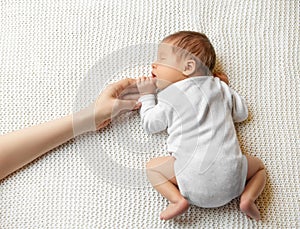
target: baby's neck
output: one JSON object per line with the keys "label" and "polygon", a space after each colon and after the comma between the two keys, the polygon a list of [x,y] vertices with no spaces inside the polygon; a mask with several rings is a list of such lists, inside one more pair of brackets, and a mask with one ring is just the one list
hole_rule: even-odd
{"label": "baby's neck", "polygon": [[193,73],[193,74],[188,76],[187,78],[195,77],[204,76],[208,76],[208,74],[204,74],[203,72],[195,72],[197,73]]}

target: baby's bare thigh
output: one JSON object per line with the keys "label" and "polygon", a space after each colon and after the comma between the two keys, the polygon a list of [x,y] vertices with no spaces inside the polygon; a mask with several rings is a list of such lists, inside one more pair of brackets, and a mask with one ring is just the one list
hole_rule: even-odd
{"label": "baby's bare thigh", "polygon": [[247,160],[248,164],[247,179],[247,180],[249,179],[256,174],[259,170],[264,169],[264,165],[262,161],[258,158],[254,156],[246,155]]}
{"label": "baby's bare thigh", "polygon": [[177,185],[177,181],[175,176],[174,167],[174,163],[176,159],[172,156],[164,156],[166,157],[161,157],[153,158],[149,161],[147,163],[146,167],[149,172],[149,170],[151,171],[158,172],[162,175],[168,180],[172,182],[173,184]]}

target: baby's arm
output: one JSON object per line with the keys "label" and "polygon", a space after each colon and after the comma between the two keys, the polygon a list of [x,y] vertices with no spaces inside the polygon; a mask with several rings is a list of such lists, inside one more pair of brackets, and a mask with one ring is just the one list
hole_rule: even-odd
{"label": "baby's arm", "polygon": [[140,111],[141,118],[143,127],[147,133],[156,133],[165,130],[167,127],[167,118],[164,111],[163,105],[159,103],[157,104],[156,105],[155,97],[154,93],[156,92],[156,88],[155,81],[151,78],[146,77],[142,77],[137,80],[137,86],[140,93],[142,95],[139,100],[142,104]]}
{"label": "baby's arm", "polygon": [[162,131],[166,129],[167,127],[167,118],[163,109],[162,104],[155,104],[155,96],[152,94],[148,94],[150,95],[145,95],[140,98],[139,100],[142,104],[142,108],[141,106],[140,112],[142,123],[144,130],[149,133],[157,133]]}
{"label": "baby's arm", "polygon": [[230,88],[232,100],[232,113],[233,121],[236,122],[241,122],[247,119],[248,115],[248,109],[245,101],[237,92]]}

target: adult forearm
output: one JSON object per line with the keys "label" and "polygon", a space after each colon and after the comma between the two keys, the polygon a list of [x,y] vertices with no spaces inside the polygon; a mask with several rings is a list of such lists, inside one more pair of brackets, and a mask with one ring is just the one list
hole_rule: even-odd
{"label": "adult forearm", "polygon": [[0,180],[20,168],[54,148],[64,143],[74,137],[73,131],[72,114],[59,119],[47,122],[42,124],[17,131],[9,133],[0,137]]}
{"label": "adult forearm", "polygon": [[140,96],[135,96],[138,91],[136,87],[136,79],[124,79],[112,84],[102,91],[95,103],[90,104],[90,106],[71,115],[45,123],[7,134],[0,137],[0,180],[25,165],[52,149],[64,143],[74,137],[83,133],[100,129],[106,126],[112,118],[123,110],[134,110],[139,109],[141,104],[137,105],[136,101]]}

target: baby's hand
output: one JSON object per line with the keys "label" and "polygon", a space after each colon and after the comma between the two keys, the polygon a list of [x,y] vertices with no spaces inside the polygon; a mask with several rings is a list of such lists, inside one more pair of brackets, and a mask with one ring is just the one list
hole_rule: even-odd
{"label": "baby's hand", "polygon": [[145,77],[139,77],[137,80],[137,86],[138,90],[141,95],[154,94],[156,93],[156,79],[143,76]]}

